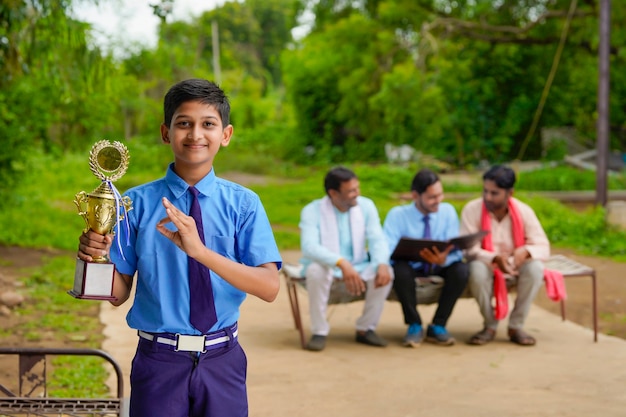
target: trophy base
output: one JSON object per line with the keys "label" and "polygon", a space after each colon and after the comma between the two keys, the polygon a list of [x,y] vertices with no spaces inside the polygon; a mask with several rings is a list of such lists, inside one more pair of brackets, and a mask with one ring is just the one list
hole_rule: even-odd
{"label": "trophy base", "polygon": [[101,300],[111,301],[117,299],[113,294],[113,288],[115,269],[114,263],[104,263],[86,262],[77,258],[74,280],[74,286],[72,290],[68,291],[69,295],[78,299]]}
{"label": "trophy base", "polygon": [[96,300],[109,301],[113,301],[117,299],[117,298],[111,295],[110,296],[106,296],[90,295],[78,293],[73,290],[70,290],[66,293],[73,297],[79,299]]}

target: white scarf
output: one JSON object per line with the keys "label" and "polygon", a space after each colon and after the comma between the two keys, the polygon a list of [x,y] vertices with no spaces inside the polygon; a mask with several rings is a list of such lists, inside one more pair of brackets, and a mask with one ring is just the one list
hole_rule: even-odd
{"label": "white scarf", "polygon": [[[320,203],[320,210],[321,218],[320,223],[321,243],[330,250],[338,254],[340,253],[339,246],[339,235],[337,219],[334,207],[329,197],[325,196]],[[367,256],[365,248],[365,223],[363,213],[361,208],[358,204],[350,208],[349,212],[349,216],[352,239],[353,253],[353,263],[356,264],[364,261]]]}

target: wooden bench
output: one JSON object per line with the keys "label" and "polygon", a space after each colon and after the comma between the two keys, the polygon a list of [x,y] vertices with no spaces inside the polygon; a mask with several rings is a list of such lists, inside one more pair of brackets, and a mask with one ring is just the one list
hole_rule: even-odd
{"label": "wooden bench", "polygon": [[[566,279],[573,277],[590,277],[592,282],[592,321],[594,333],[594,342],[597,342],[598,327],[597,302],[596,273],[594,269],[562,255],[554,255],[545,262],[546,268],[560,271]],[[285,280],[295,327],[298,331],[302,348],[307,346],[298,296],[298,287],[306,290],[306,280],[301,277],[301,265],[285,263],[280,271]],[[416,288],[418,304],[426,305],[436,303],[443,285],[443,278],[435,277],[416,278]],[[349,295],[342,280],[336,280],[332,283],[328,304],[332,305],[362,300],[363,296],[357,297]],[[562,321],[566,319],[565,306],[565,300],[560,301]],[[394,301],[398,301],[392,289],[388,299]],[[472,296],[467,288],[462,296],[466,298]]]}
{"label": "wooden bench", "polygon": [[[0,416],[123,416],[123,376],[121,368],[113,358],[105,352],[95,349],[49,348],[0,348],[0,355],[14,355],[18,357],[19,363],[18,386],[12,390],[0,383]],[[46,372],[49,356],[98,356],[107,361],[113,368],[117,377],[117,398],[58,398],[48,397]]]}

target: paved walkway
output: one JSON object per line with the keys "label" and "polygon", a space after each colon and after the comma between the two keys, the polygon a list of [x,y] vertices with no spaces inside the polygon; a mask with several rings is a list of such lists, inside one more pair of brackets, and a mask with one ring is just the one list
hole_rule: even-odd
{"label": "paved walkway", "polygon": [[[248,384],[250,417],[315,417],[324,416],[359,417],[380,416],[399,417],[460,416],[483,417],[547,416],[572,417],[585,416],[624,417],[626,412],[626,340],[600,334],[598,343],[593,343],[593,331],[562,319],[537,307],[532,309],[525,328],[539,340],[536,347],[520,347],[507,341],[503,325],[496,340],[487,346],[476,347],[460,343],[448,348],[426,344],[416,349],[403,348],[400,343],[405,330],[399,304],[388,301],[378,331],[391,345],[383,349],[359,345],[354,342],[354,323],[362,308],[362,302],[333,306],[329,309],[332,328],[325,351],[317,353],[300,350],[298,335],[293,326],[285,285],[272,305],[250,296],[244,303],[240,323],[240,341],[248,356]],[[103,302],[101,317],[106,326],[103,348],[119,362],[125,373],[125,393],[129,395],[128,374],[136,343],[136,334],[126,326],[125,317],[128,306],[115,307]],[[458,301],[448,326],[449,331],[461,342],[481,327],[481,319],[474,301],[469,298]],[[425,321],[432,317],[434,306],[419,306]],[[305,293],[301,295],[305,326],[309,324]]]}

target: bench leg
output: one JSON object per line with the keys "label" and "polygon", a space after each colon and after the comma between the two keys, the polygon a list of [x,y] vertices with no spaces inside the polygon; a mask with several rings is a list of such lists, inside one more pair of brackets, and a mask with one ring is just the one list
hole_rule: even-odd
{"label": "bench leg", "polygon": [[[594,342],[597,342],[598,338],[598,322],[597,299],[597,294],[596,275],[594,271],[588,274],[592,281],[592,323],[594,334]],[[562,320],[565,321],[566,319],[565,300],[561,300],[560,305]],[[583,277],[588,275],[573,275],[576,277]]]}
{"label": "bench leg", "polygon": [[292,314],[294,321],[295,328],[298,330],[300,339],[301,346],[303,349],[306,347],[306,343],[300,310],[297,291],[297,284],[291,280],[287,276],[287,288],[290,302],[290,306]]}

